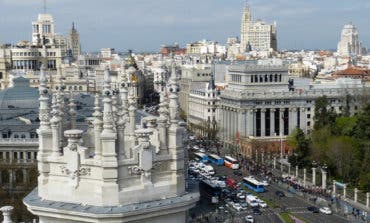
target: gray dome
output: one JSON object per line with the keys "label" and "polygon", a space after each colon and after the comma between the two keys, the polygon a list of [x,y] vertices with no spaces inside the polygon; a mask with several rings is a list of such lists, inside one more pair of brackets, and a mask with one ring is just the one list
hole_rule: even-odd
{"label": "gray dome", "polygon": [[29,80],[23,77],[18,77],[13,80],[14,84],[14,86],[10,88],[8,88],[0,92],[0,109],[23,108],[38,108],[39,106],[39,102],[38,100],[39,96],[38,89],[30,87],[30,83]]}

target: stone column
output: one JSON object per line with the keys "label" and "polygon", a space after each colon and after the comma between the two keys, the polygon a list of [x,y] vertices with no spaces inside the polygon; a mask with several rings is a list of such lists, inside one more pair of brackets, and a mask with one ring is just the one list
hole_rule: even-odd
{"label": "stone column", "polygon": [[14,208],[11,206],[4,206],[0,208],[0,210],[3,214],[3,222],[1,223],[12,223],[11,216],[11,212],[12,212]]}
{"label": "stone column", "polygon": [[306,183],[307,171],[305,167],[303,170],[303,186],[306,187]]}
{"label": "stone column", "polygon": [[239,133],[241,138],[246,136],[246,128],[245,123],[246,115],[245,110],[242,110],[238,111],[238,125]]}
{"label": "stone column", "polygon": [[283,174],[283,164],[280,160],[280,170]]}
{"label": "stone column", "polygon": [[283,118],[284,112],[284,108],[280,108],[279,111],[279,131],[278,135],[283,136],[284,134],[284,122]]}
{"label": "stone column", "polygon": [[267,109],[263,108],[261,110],[261,137],[264,137],[265,136],[266,128],[266,110]]}
{"label": "stone column", "polygon": [[261,156],[261,163],[264,164],[264,153],[262,151]]}
{"label": "stone column", "polygon": [[303,132],[307,133],[306,124],[307,120],[306,122],[306,108],[300,108],[300,127],[303,131]]}
{"label": "stone column", "polygon": [[249,109],[247,113],[248,115],[247,128],[248,136],[253,136],[254,131],[254,127],[253,114],[254,114],[252,108],[250,111]]}
{"label": "stone column", "polygon": [[356,187],[354,190],[354,202],[357,202],[358,200],[358,190]]}
{"label": "stone column", "polygon": [[273,168],[276,169],[276,157],[274,155],[273,162]]}
{"label": "stone column", "polygon": [[366,195],[366,207],[369,208],[370,206],[370,192],[367,192]]}
{"label": "stone column", "polygon": [[316,186],[316,169],[314,166],[312,169],[312,182],[313,186]]}
{"label": "stone column", "polygon": [[277,136],[277,133],[275,131],[275,118],[274,113],[275,115],[275,110],[276,109],[272,108],[270,110],[270,136],[275,136],[275,133]]}
{"label": "stone column", "polygon": [[14,182],[14,170],[10,169],[9,172],[9,187],[12,188],[13,188]]}
{"label": "stone column", "polygon": [[292,164],[288,163],[288,175],[291,175],[291,165]]}
{"label": "stone column", "polygon": [[295,176],[298,180],[299,174],[298,170],[299,172],[298,167],[298,166],[295,166]]}
{"label": "stone column", "polygon": [[325,190],[326,190],[327,185],[327,181],[326,183],[327,179],[327,171],[324,169],[322,169],[322,189]]}
{"label": "stone column", "polygon": [[256,136],[256,121],[257,123],[256,115],[256,111],[257,110],[253,109],[253,113],[252,118],[253,116],[253,136]]}
{"label": "stone column", "polygon": [[347,186],[348,185],[344,184],[343,189],[343,199],[346,199],[347,191],[346,192],[347,188]]}
{"label": "stone column", "polygon": [[333,180],[333,195],[337,194],[336,193],[336,182],[337,181]]}
{"label": "stone column", "polygon": [[28,183],[28,171],[25,169],[22,170],[23,174],[23,181],[24,185],[27,185]]}

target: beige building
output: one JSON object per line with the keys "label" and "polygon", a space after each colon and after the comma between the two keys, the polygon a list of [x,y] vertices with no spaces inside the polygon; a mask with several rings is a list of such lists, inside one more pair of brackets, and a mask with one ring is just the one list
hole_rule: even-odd
{"label": "beige building", "polygon": [[188,116],[189,106],[189,94],[192,88],[192,85],[198,83],[202,82],[205,83],[209,81],[211,77],[211,68],[210,64],[197,64],[193,65],[183,65],[181,68],[181,80],[179,81],[180,87],[179,97],[180,107],[182,111],[185,116]]}
{"label": "beige building", "polygon": [[247,52],[252,50],[255,51],[268,51],[272,50],[277,51],[277,36],[276,23],[271,25],[259,20],[253,22],[252,18],[250,8],[248,4],[246,4],[243,11],[241,26],[241,37],[240,42],[241,52]]}

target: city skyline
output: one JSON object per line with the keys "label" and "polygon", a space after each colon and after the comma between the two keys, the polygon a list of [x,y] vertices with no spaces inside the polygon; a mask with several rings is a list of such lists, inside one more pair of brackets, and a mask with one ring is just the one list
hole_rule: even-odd
{"label": "city skyline", "polygon": [[[191,0],[187,2],[163,0],[152,2],[142,0],[136,1],[125,1],[115,2],[111,0],[107,2],[89,1],[88,5],[84,2],[68,0],[61,2],[51,0],[47,2],[47,12],[53,15],[56,25],[56,31],[66,36],[74,21],[80,34],[82,51],[96,51],[104,47],[111,47],[121,51],[132,49],[139,51],[158,51],[161,45],[177,42],[182,46],[188,43],[203,39],[215,40],[225,44],[227,37],[240,36],[240,27],[242,11],[245,2],[239,0],[223,1],[206,0],[199,2]],[[344,25],[351,22],[358,27],[363,47],[370,47],[370,31],[366,29],[367,25],[367,12],[370,8],[370,2],[359,0],[354,3],[343,0],[321,2],[317,0],[308,2],[301,0],[292,2],[287,0],[280,0],[272,2],[262,1],[249,1],[253,19],[261,19],[267,22],[277,21],[278,49],[335,49],[340,38],[340,33]],[[19,40],[31,40],[31,21],[35,20],[38,14],[43,12],[43,0],[37,0],[27,1],[23,0],[0,0],[3,18],[0,22],[0,42],[16,44]]]}

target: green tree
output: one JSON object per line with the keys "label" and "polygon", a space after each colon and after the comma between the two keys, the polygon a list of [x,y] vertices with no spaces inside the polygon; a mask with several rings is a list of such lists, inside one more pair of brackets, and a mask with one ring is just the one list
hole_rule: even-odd
{"label": "green tree", "polygon": [[288,138],[287,141],[288,145],[294,148],[294,153],[293,155],[289,157],[289,162],[290,162],[292,166],[297,166],[301,167],[309,165],[310,161],[310,156],[309,158],[310,152],[310,142],[309,140],[304,133],[300,128],[296,128],[291,134]]}
{"label": "green tree", "polygon": [[319,129],[327,125],[335,124],[334,123],[334,121],[336,116],[335,112],[331,109],[327,108],[329,107],[329,102],[326,96],[325,95],[323,96],[318,98],[315,102],[314,120],[315,124],[314,125],[314,129]]}

